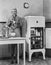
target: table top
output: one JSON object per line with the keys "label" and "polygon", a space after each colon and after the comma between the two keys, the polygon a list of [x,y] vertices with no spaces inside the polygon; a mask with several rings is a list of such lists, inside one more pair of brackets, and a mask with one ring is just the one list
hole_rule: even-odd
{"label": "table top", "polygon": [[25,40],[27,38],[23,37],[11,37],[9,38],[0,38],[0,42],[2,40]]}
{"label": "table top", "polygon": [[13,37],[15,38],[12,37],[10,38],[0,38],[0,44],[23,44],[25,42],[26,38],[24,37]]}

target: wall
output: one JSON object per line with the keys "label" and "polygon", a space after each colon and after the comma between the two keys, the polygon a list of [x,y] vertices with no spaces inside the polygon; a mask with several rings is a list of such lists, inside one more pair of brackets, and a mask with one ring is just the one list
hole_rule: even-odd
{"label": "wall", "polygon": [[46,18],[46,22],[51,22],[51,0],[43,0],[43,14]]}
{"label": "wall", "polygon": [[[11,9],[15,7],[16,7],[18,11],[18,15],[20,16],[31,15],[35,15],[33,16],[38,15],[36,16],[41,15],[43,15],[43,0],[0,0],[0,21],[2,21],[7,20],[10,15]],[[25,2],[28,2],[30,6],[29,9],[25,9],[23,6],[24,1]]]}

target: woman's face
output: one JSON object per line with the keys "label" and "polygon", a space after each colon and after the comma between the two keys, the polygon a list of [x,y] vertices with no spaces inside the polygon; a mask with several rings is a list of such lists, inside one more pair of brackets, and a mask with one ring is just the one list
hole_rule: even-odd
{"label": "woman's face", "polygon": [[12,12],[11,12],[13,17],[15,17],[17,14],[17,10],[12,10]]}

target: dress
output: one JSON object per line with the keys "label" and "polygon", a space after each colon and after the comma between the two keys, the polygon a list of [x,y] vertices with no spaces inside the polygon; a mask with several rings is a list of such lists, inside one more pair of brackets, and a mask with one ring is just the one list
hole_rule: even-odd
{"label": "dress", "polygon": [[[9,28],[9,37],[12,37],[12,35],[12,33],[16,33],[15,34],[13,37],[15,36],[17,37],[21,37],[22,35],[21,34],[22,22],[20,17],[16,16],[15,19],[13,17],[9,17],[11,18],[9,19],[7,24]],[[16,54],[17,50],[17,45],[16,44],[12,44],[11,47],[11,54],[12,60],[15,59],[16,59],[17,62],[17,52]]]}

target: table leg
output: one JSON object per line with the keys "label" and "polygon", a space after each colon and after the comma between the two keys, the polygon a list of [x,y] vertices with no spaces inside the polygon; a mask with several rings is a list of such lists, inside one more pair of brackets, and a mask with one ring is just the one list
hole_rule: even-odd
{"label": "table leg", "polygon": [[19,65],[19,44],[17,44],[17,49],[18,53],[17,54],[17,59]]}
{"label": "table leg", "polygon": [[25,41],[23,45],[24,47],[23,46],[24,51],[23,49],[23,53],[24,57],[23,55],[24,61],[24,65],[25,65]]}

